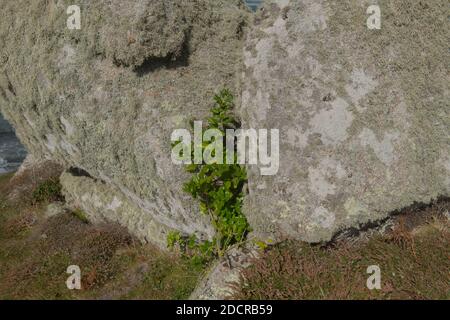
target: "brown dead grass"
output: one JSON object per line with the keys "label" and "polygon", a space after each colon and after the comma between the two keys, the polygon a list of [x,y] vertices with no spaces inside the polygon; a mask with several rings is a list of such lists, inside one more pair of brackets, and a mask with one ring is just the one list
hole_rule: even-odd
{"label": "brown dead grass", "polygon": [[[244,285],[236,295],[235,299],[406,299],[450,299],[450,225],[443,213],[450,209],[449,201],[447,200],[415,212],[406,212],[398,217],[393,229],[383,236],[376,236],[368,240],[355,243],[341,242],[333,246],[321,247],[295,242],[286,242],[267,251],[261,259],[255,260],[253,266],[243,272]],[[382,290],[369,290],[366,285],[367,277],[367,266],[377,265],[381,268]]]}
{"label": "brown dead grass", "polygon": [[[54,175],[47,174],[31,177],[26,174],[11,180],[12,175],[0,176],[0,299],[119,299],[123,298],[136,299],[183,299],[188,297],[203,272],[203,267],[192,265],[191,261],[181,257],[165,253],[149,245],[143,245],[132,237],[121,227],[111,224],[92,225],[80,218],[80,213],[63,212],[48,219],[44,214],[48,201],[37,202],[28,194],[48,179],[55,179]],[[81,270],[82,290],[69,290],[66,286],[66,281],[69,276],[66,272],[69,265],[78,265]]]}
{"label": "brown dead grass", "polygon": [[[13,231],[3,235],[1,239],[0,259],[3,263],[0,272],[0,297],[15,299],[21,298],[30,299],[44,298],[49,299],[74,297],[64,284],[67,277],[66,270],[69,265],[79,265],[83,272],[82,285],[86,290],[99,287],[113,278],[120,268],[119,264],[114,259],[117,248],[131,245],[133,240],[125,231],[115,226],[99,226],[87,225],[78,220],[68,213],[62,214],[46,220],[39,217],[39,212],[35,212],[35,219],[42,219],[33,225],[27,225],[28,233],[24,234],[23,224],[19,223],[20,228],[12,227]],[[10,227],[19,221],[14,218],[6,222],[6,226]]]}

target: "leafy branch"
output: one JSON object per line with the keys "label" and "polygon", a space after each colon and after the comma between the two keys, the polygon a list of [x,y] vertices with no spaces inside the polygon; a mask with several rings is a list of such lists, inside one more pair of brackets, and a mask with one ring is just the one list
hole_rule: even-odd
{"label": "leafy branch", "polygon": [[[195,251],[203,256],[212,255],[223,255],[227,248],[243,241],[250,230],[250,227],[245,216],[242,211],[242,207],[244,195],[243,189],[247,181],[247,174],[244,166],[237,164],[236,152],[234,152],[234,160],[232,164],[226,164],[227,154],[226,148],[222,144],[223,152],[223,164],[208,164],[204,162],[200,164],[191,164],[186,166],[186,170],[194,175],[184,186],[184,191],[192,195],[192,197],[200,202],[200,209],[201,213],[209,216],[216,233],[213,240],[199,243],[194,235],[187,238],[176,232],[168,235],[168,246],[172,247],[178,244],[183,250],[187,249]],[[212,115],[208,120],[207,126],[203,129],[203,133],[209,129],[218,129],[224,137],[227,129],[235,129],[239,127],[239,122],[233,117],[234,100],[233,96],[229,90],[225,89],[214,97],[215,104],[211,110]],[[201,147],[203,152],[207,146],[204,142]],[[194,146],[191,151],[193,154]]]}

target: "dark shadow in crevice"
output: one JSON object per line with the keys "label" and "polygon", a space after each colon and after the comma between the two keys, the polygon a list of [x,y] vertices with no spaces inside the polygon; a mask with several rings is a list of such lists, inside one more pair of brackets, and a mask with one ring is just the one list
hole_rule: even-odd
{"label": "dark shadow in crevice", "polygon": [[71,167],[68,171],[70,174],[76,177],[87,177],[93,179],[94,179],[88,172],[83,169],[76,167]]}
{"label": "dark shadow in crevice", "polygon": [[450,197],[440,197],[429,204],[419,203],[415,203],[407,207],[391,212],[386,218],[362,224],[358,227],[353,227],[347,228],[335,234],[331,241],[325,244],[318,244],[327,247],[331,247],[337,244],[341,239],[355,238],[366,232],[373,230],[378,230],[385,226],[390,220],[399,218],[400,217],[404,217],[409,220],[406,221],[407,227],[411,229],[420,225],[427,221],[430,216],[434,214],[433,211],[440,211],[439,214],[442,214],[438,207],[450,207]]}
{"label": "dark shadow in crevice", "polygon": [[142,77],[157,70],[164,69],[175,69],[189,66],[190,51],[189,47],[190,39],[190,32],[187,34],[180,53],[177,54],[173,53],[165,57],[151,57],[145,60],[141,65],[134,68],[133,70],[137,75],[138,77]]}
{"label": "dark shadow in crevice", "polygon": [[16,92],[11,82],[9,80],[8,83],[8,90],[15,96],[16,96]]}

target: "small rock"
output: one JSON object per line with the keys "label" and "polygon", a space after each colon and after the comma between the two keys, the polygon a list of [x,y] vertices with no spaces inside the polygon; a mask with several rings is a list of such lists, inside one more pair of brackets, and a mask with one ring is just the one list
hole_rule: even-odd
{"label": "small rock", "polygon": [[44,213],[47,219],[57,215],[65,212],[64,204],[61,202],[53,202],[55,203],[50,203],[47,207]]}

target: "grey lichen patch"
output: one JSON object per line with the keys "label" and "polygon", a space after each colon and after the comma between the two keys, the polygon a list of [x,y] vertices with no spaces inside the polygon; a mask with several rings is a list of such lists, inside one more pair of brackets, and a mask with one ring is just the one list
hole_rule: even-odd
{"label": "grey lichen patch", "polygon": [[347,129],[351,126],[354,117],[352,113],[349,109],[349,104],[343,99],[339,98],[331,103],[331,110],[326,109],[322,110],[313,116],[310,123],[312,132],[321,134],[322,142],[327,145],[335,145],[346,140],[348,136]]}
{"label": "grey lichen patch", "polygon": [[288,21],[289,28],[291,31],[290,36],[295,37],[297,32],[301,32],[307,34],[327,29],[328,25],[328,19],[330,12],[329,6],[323,2],[311,0],[306,0],[302,1],[283,1],[288,2],[285,6],[289,5],[289,11],[282,17]]}
{"label": "grey lichen patch", "polygon": [[391,165],[395,159],[396,154],[395,149],[395,142],[400,138],[400,132],[393,132],[385,133],[382,140],[379,141],[373,131],[366,128],[364,128],[359,137],[361,142],[361,145],[365,146],[369,146],[377,156],[379,160],[383,162],[387,166]]}
{"label": "grey lichen patch", "polygon": [[333,159],[324,157],[320,162],[317,167],[308,167],[309,186],[310,190],[318,197],[324,199],[329,195],[335,194],[336,190],[336,185],[339,180],[346,177],[346,172],[344,168],[343,169],[339,162],[338,162]]}
{"label": "grey lichen patch", "polygon": [[366,74],[364,70],[360,69],[353,70],[351,75],[350,82],[345,87],[348,95],[353,103],[357,105],[359,101],[376,88],[378,84],[376,80],[371,77],[370,75]]}

